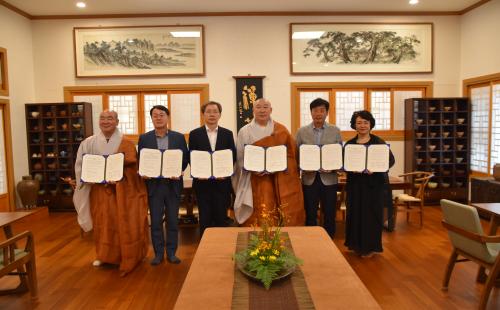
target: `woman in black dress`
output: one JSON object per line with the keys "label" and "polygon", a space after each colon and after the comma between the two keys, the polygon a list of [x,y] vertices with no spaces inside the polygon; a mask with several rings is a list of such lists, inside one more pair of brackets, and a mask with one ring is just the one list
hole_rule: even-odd
{"label": "woman in black dress", "polygon": [[[346,195],[346,236],[345,245],[351,250],[362,256],[370,257],[374,252],[378,253],[382,252],[383,208],[387,199],[386,195],[390,192],[389,187],[388,174],[384,173],[367,171],[362,173],[347,172]],[[358,111],[353,113],[351,120],[351,128],[355,129],[357,133],[356,137],[346,142],[346,144],[361,144],[365,145],[378,144],[385,144],[385,141],[374,135],[370,134],[371,129],[375,126],[375,120],[370,112],[366,111]],[[394,155],[390,152],[389,165],[391,168],[395,162]]]}

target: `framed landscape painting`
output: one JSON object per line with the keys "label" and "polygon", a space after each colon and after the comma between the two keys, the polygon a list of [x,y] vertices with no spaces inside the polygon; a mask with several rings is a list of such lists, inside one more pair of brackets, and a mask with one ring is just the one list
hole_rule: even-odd
{"label": "framed landscape painting", "polygon": [[128,76],[205,76],[204,51],[204,29],[202,25],[187,25],[185,26],[148,26],[120,27],[74,28],[75,73],[77,77],[105,77]]}
{"label": "framed landscape painting", "polygon": [[7,96],[9,95],[8,82],[7,59],[7,50],[4,48],[0,48],[0,96]]}
{"label": "framed landscape painting", "polygon": [[372,23],[326,23],[322,24],[300,23],[291,23],[290,28],[290,66],[292,74],[302,75],[311,74],[402,73],[431,73],[433,69],[433,23],[390,24]]}

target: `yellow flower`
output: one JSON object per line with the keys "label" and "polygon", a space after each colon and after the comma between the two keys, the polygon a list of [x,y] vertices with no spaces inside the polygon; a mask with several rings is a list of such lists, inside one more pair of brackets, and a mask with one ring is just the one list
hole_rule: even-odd
{"label": "yellow flower", "polygon": [[273,249],[273,253],[277,256],[279,256],[280,252],[279,251],[275,249],[274,251]]}
{"label": "yellow flower", "polygon": [[269,257],[269,261],[273,262],[277,259],[276,256],[272,255],[270,256]]}
{"label": "yellow flower", "polygon": [[258,258],[262,261],[265,261],[266,257],[265,259],[265,256],[261,256]]}
{"label": "yellow flower", "polygon": [[253,251],[251,251],[250,255],[253,257],[257,256],[259,252],[259,250],[257,249]]}

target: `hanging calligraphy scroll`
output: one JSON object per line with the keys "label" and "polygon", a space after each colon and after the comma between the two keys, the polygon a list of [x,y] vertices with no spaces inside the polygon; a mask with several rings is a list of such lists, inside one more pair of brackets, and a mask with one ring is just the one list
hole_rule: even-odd
{"label": "hanging calligraphy scroll", "polygon": [[237,108],[236,106],[237,120],[237,132],[245,125],[251,122],[253,118],[253,105],[256,100],[263,97],[263,79],[266,76],[233,76],[236,80],[236,100]]}

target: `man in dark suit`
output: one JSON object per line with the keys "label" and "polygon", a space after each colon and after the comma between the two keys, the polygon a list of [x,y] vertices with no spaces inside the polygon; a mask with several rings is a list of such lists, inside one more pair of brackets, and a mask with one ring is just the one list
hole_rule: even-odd
{"label": "man in dark suit", "polygon": [[[226,225],[227,210],[231,202],[231,180],[229,177],[220,179],[204,179],[194,178],[193,185],[197,201],[199,213],[200,233],[202,237],[204,230],[208,227],[221,227]],[[232,131],[217,125],[221,116],[222,108],[220,104],[214,101],[210,101],[202,106],[201,110],[205,125],[191,131],[189,137],[189,150],[209,151],[209,152],[228,149],[232,150],[233,154],[233,165],[236,160],[236,150]]]}
{"label": "man in dark suit", "polygon": [[[175,255],[178,244],[178,215],[181,193],[183,186],[182,175],[180,178],[162,179],[145,179],[148,192],[148,202],[150,211],[151,223],[151,235],[155,256],[151,262],[151,265],[158,265],[163,261],[165,245],[163,223],[164,214],[167,222],[167,235],[166,246],[167,260],[171,263],[178,264],[181,260]],[[187,167],[189,160],[189,154],[184,136],[180,133],[169,130],[168,126],[170,113],[167,107],[159,105],[155,105],[150,111],[150,115],[155,129],[139,136],[138,149],[140,157],[140,150],[144,148],[155,149],[179,149],[183,151],[182,171]]]}

